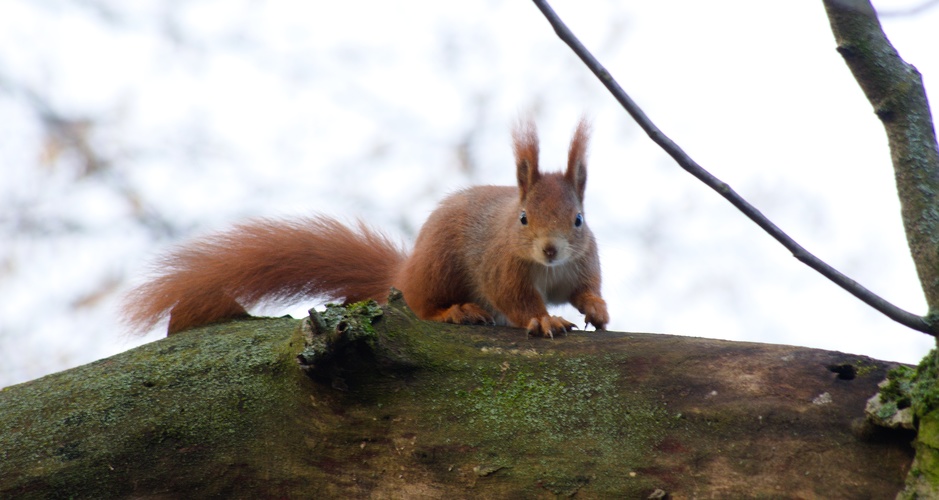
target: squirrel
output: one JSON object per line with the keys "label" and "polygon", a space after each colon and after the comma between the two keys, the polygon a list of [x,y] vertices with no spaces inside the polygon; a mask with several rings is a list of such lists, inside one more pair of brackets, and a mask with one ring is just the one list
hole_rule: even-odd
{"label": "squirrel", "polygon": [[512,132],[518,187],[482,185],[468,188],[446,197],[423,224],[410,255],[382,234],[359,221],[355,229],[325,215],[289,220],[258,219],[239,224],[231,229],[182,246],[158,260],[159,275],[130,292],[123,306],[126,319],[131,326],[150,329],[169,314],[168,334],[249,315],[245,309],[261,303],[290,304],[313,297],[349,304],[371,298],[383,304],[392,286],[400,290],[406,303],[420,319],[462,324],[498,324],[525,328],[528,334],[549,337],[575,329],[575,325],[561,317],[549,315],[545,304],[570,303],[584,315],[587,323],[602,331],[610,319],[600,292],[601,276],[597,245],[583,215],[589,123],[581,119],[570,143],[566,172],[544,173],[538,168],[539,144],[533,122],[519,123]]}

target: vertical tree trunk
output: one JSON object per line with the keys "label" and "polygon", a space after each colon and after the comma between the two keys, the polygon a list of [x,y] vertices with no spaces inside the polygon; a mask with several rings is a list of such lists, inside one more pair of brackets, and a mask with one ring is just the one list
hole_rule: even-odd
{"label": "vertical tree trunk", "polygon": [[902,60],[883,32],[875,11],[868,0],[823,0],[838,47],[838,52],[842,55],[884,126],[888,137],[902,211],[902,217],[908,242],[929,309],[927,319],[933,323],[939,315],[939,152],[929,106],[921,76],[915,67]]}

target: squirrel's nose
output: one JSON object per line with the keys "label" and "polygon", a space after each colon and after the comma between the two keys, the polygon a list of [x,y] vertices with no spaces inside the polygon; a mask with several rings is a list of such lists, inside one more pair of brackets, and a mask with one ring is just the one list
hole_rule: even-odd
{"label": "squirrel's nose", "polygon": [[542,250],[544,254],[548,260],[552,260],[556,257],[558,252],[556,246],[552,244],[549,244],[544,246]]}

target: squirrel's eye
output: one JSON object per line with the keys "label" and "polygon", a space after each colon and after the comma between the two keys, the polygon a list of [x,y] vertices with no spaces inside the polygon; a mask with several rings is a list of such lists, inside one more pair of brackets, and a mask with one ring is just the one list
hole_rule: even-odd
{"label": "squirrel's eye", "polygon": [[522,225],[527,225],[528,223],[527,215],[525,211],[523,210],[520,215],[519,220]]}
{"label": "squirrel's eye", "polygon": [[582,226],[584,221],[582,213],[578,213],[575,218],[574,225],[576,227],[580,227]]}

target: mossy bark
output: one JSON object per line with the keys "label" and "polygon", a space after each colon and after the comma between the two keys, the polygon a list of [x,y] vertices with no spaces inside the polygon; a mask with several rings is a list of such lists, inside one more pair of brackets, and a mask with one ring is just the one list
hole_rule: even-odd
{"label": "mossy bark", "polygon": [[[878,395],[879,404],[868,404],[868,412],[875,408],[880,408],[881,415],[875,415],[874,419],[885,422],[889,425],[891,421],[901,422],[900,425],[915,426],[917,435],[914,444],[916,452],[915,459],[908,474],[905,489],[899,494],[898,498],[910,499],[939,497],[939,383],[939,350],[933,350],[915,367],[900,366],[890,371]],[[912,418],[893,419],[893,415],[899,415],[905,412],[911,412]]]}
{"label": "mossy bark", "polygon": [[527,338],[522,330],[420,322],[398,301],[366,323],[342,320],[326,328],[346,330],[323,349],[306,347],[319,341],[300,321],[289,319],[248,320],[185,332],[107,359],[0,391],[0,497],[35,498],[207,497],[261,498],[360,497],[553,497],[558,496],[644,498],[659,490],[681,497],[886,497],[901,489],[912,458],[908,434],[887,434],[860,426],[865,401],[891,365],[863,357],[801,348],[635,333],[575,333],[555,340]]}

